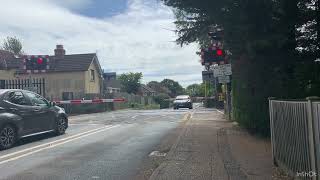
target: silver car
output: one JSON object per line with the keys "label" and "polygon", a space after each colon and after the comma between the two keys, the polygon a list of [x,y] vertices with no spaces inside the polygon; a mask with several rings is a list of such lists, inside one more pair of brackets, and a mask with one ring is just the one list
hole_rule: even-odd
{"label": "silver car", "polygon": [[173,105],[174,103],[174,109],[185,108],[193,109],[192,101],[190,97],[191,96],[185,95],[179,95],[181,96],[177,96],[175,99]]}

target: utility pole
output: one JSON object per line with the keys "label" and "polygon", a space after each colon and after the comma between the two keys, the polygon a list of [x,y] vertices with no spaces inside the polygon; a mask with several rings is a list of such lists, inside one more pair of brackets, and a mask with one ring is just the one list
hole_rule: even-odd
{"label": "utility pole", "polygon": [[[220,107],[224,105],[225,109],[225,113],[230,119],[231,112],[230,101],[231,103],[230,90],[230,76],[232,75],[231,68],[226,56],[227,52],[224,50],[223,39],[223,29],[219,27],[214,26],[212,31],[207,34],[211,39],[209,47],[205,47],[201,49],[201,64],[205,67],[206,71],[214,70],[213,76],[209,78],[210,84],[212,84],[215,88],[214,92],[216,107]],[[207,91],[207,82],[203,82],[205,83],[205,99],[208,100],[207,97],[208,92]],[[221,90],[225,98],[220,98],[219,93],[220,86],[224,86]],[[203,77],[209,73],[203,73]]]}
{"label": "utility pole", "polygon": [[205,98],[207,101],[207,81],[205,81]]}

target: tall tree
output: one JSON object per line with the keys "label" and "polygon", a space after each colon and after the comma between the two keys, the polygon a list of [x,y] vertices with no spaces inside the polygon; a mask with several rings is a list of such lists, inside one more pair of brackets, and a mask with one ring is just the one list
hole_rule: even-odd
{"label": "tall tree", "polygon": [[122,74],[120,75],[118,79],[119,79],[122,87],[122,90],[126,92],[131,94],[132,93],[136,94],[139,90],[141,84],[141,80],[143,76],[142,73],[137,73],[129,72],[131,73]]}
{"label": "tall tree", "polygon": [[[269,132],[268,127],[269,124],[267,98],[271,96],[283,98],[292,98],[305,95],[304,91],[300,91],[296,76],[296,67],[300,67],[299,62],[304,61],[314,65],[312,58],[303,58],[298,54],[297,49],[301,46],[304,39],[310,40],[318,34],[315,32],[317,28],[309,28],[312,30],[302,32],[300,36],[297,36],[297,27],[301,26],[305,28],[308,26],[316,27],[317,23],[311,23],[316,21],[308,21],[303,19],[316,19],[320,13],[314,13],[318,9],[311,7],[319,4],[318,0],[264,0],[254,1],[226,0],[222,1],[218,0],[201,0],[197,1],[189,0],[162,0],[165,4],[177,9],[176,18],[176,23],[178,38],[176,43],[183,44],[187,44],[193,42],[197,42],[204,47],[206,43],[204,34],[211,30],[223,29],[224,35],[224,47],[232,52],[233,82],[232,81],[233,103],[233,111],[234,119],[240,122],[241,125],[260,131]],[[302,13],[301,3],[309,13]],[[312,74],[309,72],[300,70],[301,74]],[[315,47],[307,43],[303,44],[310,48]],[[307,78],[305,82],[310,82],[310,78]],[[307,83],[303,87],[309,87]],[[306,54],[311,55],[311,51]],[[302,40],[297,39],[301,36]]]}
{"label": "tall tree", "polygon": [[22,48],[22,44],[20,40],[16,37],[8,37],[3,41],[2,48],[2,49],[6,50],[16,55],[20,55],[23,54]]}
{"label": "tall tree", "polygon": [[180,95],[184,93],[184,88],[177,82],[173,80],[169,79],[163,79],[165,80],[161,81],[161,84],[169,89],[171,92],[170,96],[173,97],[178,96],[176,95]]}
{"label": "tall tree", "polygon": [[168,95],[172,93],[168,88],[164,86],[159,82],[155,81],[152,81],[150,82],[146,85],[158,93],[163,93]]}

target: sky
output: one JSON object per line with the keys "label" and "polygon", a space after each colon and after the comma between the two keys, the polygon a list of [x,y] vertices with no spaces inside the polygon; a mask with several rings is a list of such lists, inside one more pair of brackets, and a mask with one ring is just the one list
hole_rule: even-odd
{"label": "sky", "polygon": [[97,53],[101,66],[107,72],[117,72],[117,74],[129,72],[143,72],[143,84],[153,80],[160,81],[166,78],[172,79],[177,81],[185,87],[190,84],[195,83],[201,83],[201,74],[202,68],[199,62],[199,56],[195,54],[199,46],[196,44],[191,44],[187,46],[181,47],[174,42],[176,36],[174,32],[169,30],[175,30],[174,17],[172,10],[161,3],[160,0],[9,0],[0,0],[1,7],[0,16],[0,41],[8,36],[17,36],[22,42],[24,51],[28,54],[38,54],[53,55],[56,44],[63,44],[67,54],[88,53]]}

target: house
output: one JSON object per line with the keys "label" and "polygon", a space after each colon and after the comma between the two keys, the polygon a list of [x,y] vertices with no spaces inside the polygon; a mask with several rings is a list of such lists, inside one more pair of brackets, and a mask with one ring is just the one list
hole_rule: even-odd
{"label": "house", "polygon": [[117,80],[116,76],[117,78],[116,72],[110,72],[106,73],[103,73],[104,83],[104,89],[106,93],[119,93],[121,89],[121,85],[119,80]]}
{"label": "house", "polygon": [[141,84],[138,94],[144,96],[154,96],[156,95],[156,91],[155,91],[149,87],[143,84]]}
{"label": "house", "polygon": [[[102,92],[103,82],[102,70],[97,56],[95,53],[81,54],[72,54],[68,55],[62,45],[57,45],[53,55],[49,57],[49,68],[46,72],[34,73],[27,73],[27,71],[23,69],[23,58],[14,58],[16,57],[3,58],[5,63],[2,63],[2,69],[0,73],[0,80],[8,82],[24,82],[29,79],[32,80],[37,79],[44,80],[40,87],[44,87],[42,95],[52,100],[69,99],[81,98],[88,94],[99,94]],[[38,84],[36,88],[39,88]]]}
{"label": "house", "polygon": [[108,80],[106,81],[111,80],[115,80],[118,78],[116,78],[117,76],[116,72],[106,72],[108,73],[103,73],[104,80]]}

